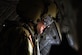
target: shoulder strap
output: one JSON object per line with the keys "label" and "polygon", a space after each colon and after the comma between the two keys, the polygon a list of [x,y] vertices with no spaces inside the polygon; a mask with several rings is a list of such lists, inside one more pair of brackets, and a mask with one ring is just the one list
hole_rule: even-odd
{"label": "shoulder strap", "polygon": [[34,32],[30,27],[28,24],[24,24],[23,27],[28,30],[30,34],[32,37],[31,37],[33,41],[34,42],[35,42],[34,33]]}
{"label": "shoulder strap", "polygon": [[32,31],[32,30],[28,24],[24,24],[24,26],[22,27],[24,27],[29,31],[32,36],[34,36],[34,31]]}

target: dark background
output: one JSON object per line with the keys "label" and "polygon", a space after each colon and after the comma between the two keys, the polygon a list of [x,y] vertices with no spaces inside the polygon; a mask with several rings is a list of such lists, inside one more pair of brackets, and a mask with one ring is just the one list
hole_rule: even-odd
{"label": "dark background", "polygon": [[77,32],[77,36],[79,43],[80,48],[79,48],[82,52],[82,4],[80,0],[71,0],[71,2],[73,9],[76,9],[77,10],[77,14],[76,18],[77,18],[76,28]]}
{"label": "dark background", "polygon": [[[72,24],[76,25],[75,26],[74,25],[77,37],[79,48],[79,49],[82,53],[82,46],[81,48],[82,44],[82,5],[80,0],[68,0],[70,5],[69,9],[71,6],[73,11],[73,13],[76,15],[74,17],[76,18],[72,18],[71,16],[73,22],[75,22]],[[4,20],[8,19],[13,20],[18,20],[19,18],[19,17],[16,12],[16,5],[18,2],[18,0],[0,0],[0,31],[2,27],[1,25],[4,21]],[[66,4],[66,3],[65,2],[65,4]]]}

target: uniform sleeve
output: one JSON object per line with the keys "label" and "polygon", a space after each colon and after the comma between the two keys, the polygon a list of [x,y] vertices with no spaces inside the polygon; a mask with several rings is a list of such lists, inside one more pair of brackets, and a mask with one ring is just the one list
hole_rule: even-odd
{"label": "uniform sleeve", "polygon": [[[28,36],[31,34],[27,31],[29,30],[27,30],[22,27],[16,27],[14,28],[15,27],[11,28],[4,33],[6,35],[3,35],[3,43],[2,48],[3,52],[2,50],[2,55],[7,55],[5,54],[12,55],[30,55],[29,48],[29,44],[30,42]],[[27,32],[27,33],[26,34],[26,32]],[[30,45],[31,45],[31,44],[30,43]]]}

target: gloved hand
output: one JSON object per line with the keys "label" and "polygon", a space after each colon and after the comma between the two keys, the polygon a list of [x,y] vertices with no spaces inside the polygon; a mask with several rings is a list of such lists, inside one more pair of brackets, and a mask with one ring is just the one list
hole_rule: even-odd
{"label": "gloved hand", "polygon": [[43,22],[45,26],[48,26],[53,23],[54,20],[51,18],[53,17],[47,16],[44,18],[43,19],[44,22]]}

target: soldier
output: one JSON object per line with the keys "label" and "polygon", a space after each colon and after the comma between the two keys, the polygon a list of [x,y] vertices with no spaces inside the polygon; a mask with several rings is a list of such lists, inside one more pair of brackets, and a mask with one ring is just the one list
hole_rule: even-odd
{"label": "soldier", "polygon": [[[35,0],[28,0],[26,1],[26,0],[23,1],[21,0],[19,2],[17,6],[17,12],[21,18],[21,20],[20,21],[24,23],[26,22],[27,24],[31,26],[33,31],[32,32],[36,33],[36,34],[39,34],[37,36],[39,36],[40,35],[41,36],[44,30],[49,25],[54,21],[52,20],[53,17],[55,19],[56,18],[56,15],[58,11],[56,5],[54,4],[54,1],[52,0],[51,1],[48,0],[48,1],[47,0],[36,0],[36,1]],[[49,24],[46,23],[48,21],[48,19],[47,20],[46,19],[44,20],[44,18],[46,18],[49,17],[49,19],[52,21],[49,21]],[[42,48],[40,44],[40,48]],[[41,42],[42,40],[39,40]],[[35,29],[34,27],[36,27]],[[45,23],[44,22],[45,21]],[[35,30],[37,30],[35,31]],[[41,50],[41,51],[43,51]],[[42,52],[41,53],[42,54]],[[45,54],[43,53],[45,55]],[[29,23],[29,24],[28,23]],[[34,35],[34,34],[33,34]],[[44,40],[43,40],[44,41]],[[41,44],[41,43],[40,43]]]}
{"label": "soldier", "polygon": [[[4,55],[6,54],[11,55],[52,55],[51,52],[52,54],[54,50],[54,53],[56,53],[56,49],[58,49],[58,50],[57,54],[59,52],[59,48],[62,49],[62,48],[58,46],[61,46],[61,43],[63,39],[61,33],[60,28],[58,24],[55,19],[58,12],[58,9],[55,3],[54,4],[54,0],[20,0],[18,4],[17,5],[16,11],[20,18],[19,22],[16,22],[14,25],[16,26],[9,29],[4,33],[6,34],[2,36],[7,39],[3,42],[7,44],[3,44],[2,47],[4,47],[5,50],[3,50],[2,53]],[[52,46],[55,46],[55,49],[54,47],[52,52]],[[13,26],[12,23],[11,26]],[[5,53],[3,52],[5,51]],[[6,36],[8,37],[5,37]]]}
{"label": "soldier", "polygon": [[[61,54],[65,53],[64,52],[68,53],[69,52],[70,54],[74,54],[78,55],[74,52],[77,52],[73,49],[74,45],[75,44],[70,44],[73,43],[72,38],[65,37],[70,33],[65,32],[67,33],[63,34],[62,35],[60,28],[61,30],[59,23],[57,21],[57,15],[59,10],[57,6],[57,3],[56,5],[54,0],[35,0],[37,1],[33,0],[29,0],[25,1],[26,0],[22,1],[19,1],[18,7],[16,8],[18,8],[17,11],[20,17],[22,17],[21,20],[22,21],[25,23],[25,22],[33,28],[30,28],[34,31],[31,31],[35,34],[31,34],[33,38],[33,35],[36,43],[35,46],[36,44],[37,53],[35,54],[40,55],[50,55],[59,54],[59,52],[62,52]],[[61,48],[61,51],[60,50]]]}

